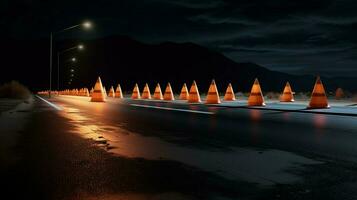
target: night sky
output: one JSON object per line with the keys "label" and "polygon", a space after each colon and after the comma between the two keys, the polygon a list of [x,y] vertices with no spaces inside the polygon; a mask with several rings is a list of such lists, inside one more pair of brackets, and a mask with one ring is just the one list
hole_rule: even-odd
{"label": "night sky", "polygon": [[150,43],[158,43],[166,41],[183,42],[193,42],[218,51],[238,62],[254,62],[270,69],[295,74],[318,74],[330,76],[356,76],[357,67],[357,2],[353,0],[268,0],[264,1],[242,0],[178,0],[174,1],[166,0],[127,0],[71,1],[67,0],[55,1],[32,1],[2,0],[0,4],[0,13],[1,37],[30,40],[48,37],[49,30],[57,30],[90,18],[95,24],[95,29],[87,34],[77,30],[66,35],[66,37],[98,38],[110,35],[127,35],[143,42]]}

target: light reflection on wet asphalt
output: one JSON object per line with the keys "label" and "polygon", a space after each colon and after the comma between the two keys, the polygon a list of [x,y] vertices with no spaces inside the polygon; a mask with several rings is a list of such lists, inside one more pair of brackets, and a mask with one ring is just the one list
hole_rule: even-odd
{"label": "light reflection on wet asphalt", "polygon": [[210,171],[232,179],[241,179],[262,184],[287,183],[297,181],[299,178],[287,171],[292,168],[298,169],[304,166],[322,163],[308,155],[326,156],[332,158],[337,157],[354,161],[357,154],[357,131],[356,118],[352,117],[299,113],[281,112],[264,110],[205,107],[198,105],[176,105],[168,103],[151,102],[139,102],[148,105],[180,109],[187,109],[215,113],[211,115],[147,108],[135,107],[130,105],[138,102],[129,100],[110,100],[106,103],[91,103],[88,98],[68,97],[60,97],[52,101],[62,107],[63,111],[59,113],[71,121],[75,127],[73,131],[86,138],[95,140],[97,145],[116,155],[130,157],[141,157],[147,159],[163,159],[174,160]]}

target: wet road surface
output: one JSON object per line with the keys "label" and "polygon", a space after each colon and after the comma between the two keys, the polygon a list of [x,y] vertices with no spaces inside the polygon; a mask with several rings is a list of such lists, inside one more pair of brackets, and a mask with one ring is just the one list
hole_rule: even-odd
{"label": "wet road surface", "polygon": [[224,149],[229,150],[230,147],[251,147],[255,148],[278,149],[296,153],[311,154],[350,161],[357,161],[357,122],[357,117],[304,113],[238,108],[229,108],[213,106],[207,106],[200,104],[175,104],[164,102],[109,99],[107,103],[94,103],[88,102],[88,98],[74,97],[60,97],[51,101],[64,109],[65,113],[77,113],[75,120],[83,121],[83,116],[89,124],[99,123],[120,129],[109,135],[113,135],[121,131],[128,131],[129,133],[158,138],[162,141],[198,149]]}
{"label": "wet road surface", "polygon": [[[162,103],[157,102],[110,99],[105,103],[90,103],[88,98],[78,97],[57,97],[50,100],[59,110],[37,98],[32,120],[24,131],[28,133],[22,145],[29,150],[25,160],[26,166],[37,173],[30,173],[29,181],[36,179],[38,191],[32,194],[41,194],[41,188],[51,188],[43,197],[48,199],[48,195],[53,199],[81,199],[85,198],[104,199],[223,199],[314,199],[318,198],[331,199],[356,199],[357,184],[356,150],[357,134],[356,117],[250,109],[231,108],[212,106]],[[19,167],[19,172],[25,173],[24,167]]]}
{"label": "wet road surface", "polygon": [[[356,141],[357,143],[355,117],[266,110],[229,108],[196,104],[176,104],[164,102],[108,99],[108,103],[90,103],[87,98],[59,97],[54,102],[64,108],[74,108],[79,110],[74,119],[86,116],[87,120],[84,124],[96,124],[104,127],[96,132],[107,140],[110,146],[109,151],[121,156],[138,157],[152,160],[157,159],[173,160],[211,172],[228,179],[245,181],[262,185],[289,184],[298,181],[302,177],[291,171],[304,170],[306,165],[312,166],[323,163],[327,159],[340,160],[355,163],[357,156]],[[105,128],[108,124],[112,132]]]}

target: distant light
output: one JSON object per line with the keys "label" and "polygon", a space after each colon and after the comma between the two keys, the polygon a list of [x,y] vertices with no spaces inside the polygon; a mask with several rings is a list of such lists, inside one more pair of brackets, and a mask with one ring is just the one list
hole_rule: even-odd
{"label": "distant light", "polygon": [[70,79],[70,82],[72,82],[72,79]]}
{"label": "distant light", "polygon": [[91,22],[87,21],[82,24],[84,28],[89,29],[93,26],[92,25]]}
{"label": "distant light", "polygon": [[74,62],[76,61],[76,58],[74,58],[70,59]]}
{"label": "distant light", "polygon": [[71,77],[74,77],[74,74],[71,74]]}
{"label": "distant light", "polygon": [[82,45],[78,45],[78,49],[80,50],[84,49],[84,46]]}
{"label": "distant light", "polygon": [[69,70],[72,72],[74,72],[74,69]]}

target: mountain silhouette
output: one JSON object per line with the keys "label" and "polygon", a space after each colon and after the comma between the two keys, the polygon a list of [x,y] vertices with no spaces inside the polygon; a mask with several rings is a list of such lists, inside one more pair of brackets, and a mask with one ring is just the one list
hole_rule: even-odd
{"label": "mountain silhouette", "polygon": [[[130,91],[137,82],[142,90],[145,83],[149,83],[152,90],[158,82],[164,87],[169,81],[177,94],[183,83],[191,84],[194,79],[197,83],[200,90],[205,93],[212,79],[216,80],[218,87],[222,93],[231,81],[235,91],[249,91],[254,79],[258,78],[264,91],[282,91],[286,81],[290,82],[294,91],[311,91],[316,77],[312,75],[298,76],[270,70],[253,63],[242,63],[236,62],[215,51],[193,43],[183,43],[165,42],[158,44],[149,44],[138,41],[126,36],[112,36],[103,38],[82,41],[86,49],[82,52],[75,51],[61,56],[60,77],[61,88],[90,87],[94,85],[97,76],[101,76],[103,83],[108,89],[111,85],[115,86],[120,83],[124,91]],[[29,86],[32,90],[46,89],[48,85],[48,62],[49,42],[45,40],[33,41],[16,41],[8,40],[3,42],[5,50],[3,65],[8,66],[10,75],[1,74],[1,80],[16,79]],[[354,78],[333,78],[321,77],[327,91],[335,91],[338,86],[353,92],[357,90]],[[53,72],[53,88],[57,89],[57,70],[56,49],[64,49],[79,43],[77,40],[66,40],[55,43],[54,47]],[[75,71],[72,83],[67,85],[70,78],[70,68]],[[78,63],[72,63],[68,61],[74,54],[78,59]]]}

